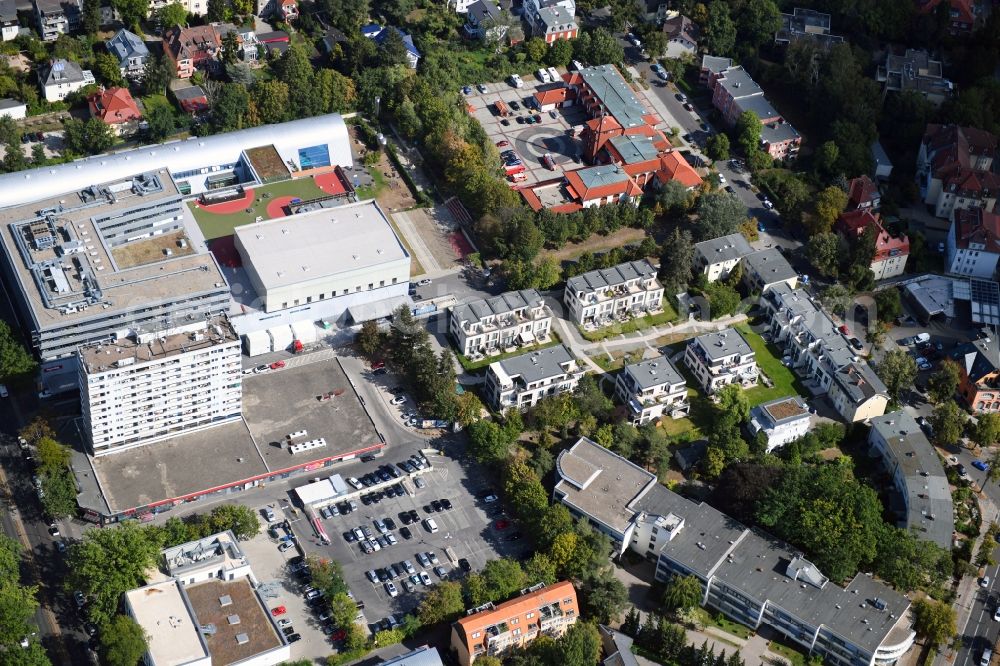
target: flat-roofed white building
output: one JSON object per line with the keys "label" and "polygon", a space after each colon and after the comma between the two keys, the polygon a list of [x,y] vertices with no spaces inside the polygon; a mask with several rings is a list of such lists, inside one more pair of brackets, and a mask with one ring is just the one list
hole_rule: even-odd
{"label": "flat-roofed white building", "polygon": [[220,316],[170,331],[133,332],[128,336],[81,346],[79,352],[81,402],[84,430],[94,455],[99,456],[151,443],[187,432],[204,429],[238,420],[242,412],[242,376],[240,339],[225,318]]}
{"label": "flat-roofed white building", "polygon": [[467,357],[478,357],[500,349],[547,342],[551,326],[552,313],[537,290],[527,290],[507,292],[487,299],[478,299],[451,307],[449,322],[449,331],[456,343],[460,353]]}
{"label": "flat-roofed white building", "polygon": [[705,392],[711,394],[729,384],[738,383],[745,388],[756,384],[759,372],[756,361],[754,350],[738,330],[730,328],[720,331],[704,334],[693,339],[687,345],[684,358],[685,364],[694,375]]}
{"label": "flat-roofed white building", "polygon": [[393,298],[405,298],[408,294],[410,257],[378,204],[371,200],[330,208],[324,208],[236,228],[234,236],[235,244],[249,278],[261,301],[261,310],[270,313],[312,303],[331,301],[338,305],[326,313],[333,320],[346,313],[348,308]]}
{"label": "flat-roofed white building", "polygon": [[541,398],[574,390],[585,373],[577,361],[564,345],[534,351],[490,364],[486,378],[486,392],[490,405],[495,409],[501,411],[511,407],[525,409],[535,405]]}
{"label": "flat-roofed white building", "polygon": [[690,407],[688,400],[686,382],[671,361],[665,355],[627,366],[618,374],[615,389],[617,398],[627,406],[630,423],[638,426],[658,419],[666,413],[673,418],[680,418],[687,415]]}
{"label": "flat-roofed white building", "polygon": [[248,560],[231,532],[227,531],[164,550],[161,554],[163,571],[157,571],[147,585],[123,594],[125,611],[144,631],[148,638],[148,648],[143,660],[147,666],[202,666],[235,664],[258,666],[271,666],[291,659],[290,645],[279,629],[259,589]]}
{"label": "flat-roofed white building", "polygon": [[752,437],[764,436],[768,453],[805,435],[809,428],[811,421],[810,412],[802,399],[798,396],[788,396],[760,404],[751,409],[748,429]]}
{"label": "flat-roofed white building", "polygon": [[695,245],[695,268],[706,275],[708,281],[713,282],[717,280],[726,278],[745,256],[752,253],[753,249],[742,234],[737,233],[700,242]]}
{"label": "flat-roofed white building", "polygon": [[798,283],[798,274],[777,248],[771,248],[754,252],[745,256],[743,260],[744,271],[743,280],[751,291],[763,294],[776,285],[783,283],[794,289]]}
{"label": "flat-roofed white building", "polygon": [[627,316],[638,316],[662,311],[663,288],[657,279],[657,269],[645,260],[620,264],[611,268],[595,270],[568,279],[564,293],[564,301],[569,310],[571,321],[579,325],[605,326],[613,323],[617,319]]}

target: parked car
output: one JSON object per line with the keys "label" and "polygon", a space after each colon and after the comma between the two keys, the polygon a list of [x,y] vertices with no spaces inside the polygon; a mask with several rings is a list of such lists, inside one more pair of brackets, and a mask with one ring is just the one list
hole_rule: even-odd
{"label": "parked car", "polygon": [[274,362],[270,364],[269,368],[272,370],[280,369],[285,367],[285,361],[281,360]]}
{"label": "parked car", "polygon": [[385,588],[390,597],[394,598],[398,596],[399,592],[394,583],[389,581],[383,584]]}
{"label": "parked car", "polygon": [[972,466],[981,471],[985,472],[989,470],[989,465],[981,460],[976,459],[971,462]]}
{"label": "parked car", "polygon": [[516,88],[522,88],[524,85],[523,81],[519,75],[513,74],[509,79],[511,84]]}
{"label": "parked car", "polygon": [[487,88],[485,84],[479,83],[481,84],[477,84],[477,88],[480,93],[484,94],[488,92]]}
{"label": "parked car", "polygon": [[270,612],[273,617],[277,617],[285,614],[288,611],[284,605],[279,605],[279,606],[272,608]]}

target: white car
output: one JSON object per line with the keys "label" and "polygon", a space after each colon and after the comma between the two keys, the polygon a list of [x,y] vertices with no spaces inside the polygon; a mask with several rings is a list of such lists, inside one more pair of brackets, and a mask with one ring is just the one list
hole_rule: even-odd
{"label": "white car", "polygon": [[717,175],[720,185],[724,185],[728,182],[727,181],[725,177],[722,173],[718,173]]}
{"label": "white car", "polygon": [[487,87],[483,84],[481,83],[476,85],[477,88],[480,93],[484,94],[488,92]]}
{"label": "white car", "polygon": [[407,400],[408,399],[404,396],[400,396],[395,398],[390,401],[390,404],[395,405],[400,405],[404,404]]}
{"label": "white car", "polygon": [[989,588],[990,584],[990,578],[988,575],[982,577],[979,584],[983,588]]}
{"label": "white car", "polygon": [[426,278],[420,280],[417,284],[419,285],[417,286],[426,286],[431,284],[433,280]]}
{"label": "white car", "polygon": [[516,88],[522,88],[524,85],[523,81],[519,75],[513,74],[510,78],[511,84]]}
{"label": "white car", "polygon": [[389,581],[384,584],[386,590],[390,597],[394,598],[398,596],[398,591],[396,587],[392,581]]}
{"label": "white car", "polygon": [[429,586],[432,582],[430,577],[427,573],[422,571],[419,575],[421,581],[425,586]]}
{"label": "white car", "polygon": [[773,203],[768,199],[765,198],[762,203],[763,203],[764,208],[768,210],[772,210],[774,207]]}
{"label": "white car", "polygon": [[282,619],[278,621],[278,626],[284,628],[282,627],[287,627],[292,625],[292,621],[291,620],[286,618],[287,619]]}
{"label": "white car", "polygon": [[642,46],[641,40],[634,34],[630,33],[628,36],[628,39],[631,44],[637,48]]}
{"label": "white car", "polygon": [[46,399],[51,398],[53,394],[47,389],[41,390],[38,394],[39,399]]}
{"label": "white car", "polygon": [[490,495],[486,496],[483,501],[488,504],[497,502],[499,498],[495,495]]}

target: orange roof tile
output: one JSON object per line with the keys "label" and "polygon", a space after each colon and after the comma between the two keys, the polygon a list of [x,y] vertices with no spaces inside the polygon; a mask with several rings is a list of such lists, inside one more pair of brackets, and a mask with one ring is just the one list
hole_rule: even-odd
{"label": "orange roof tile", "polygon": [[141,119],[142,115],[136,103],[128,89],[120,87],[112,87],[94,93],[88,97],[88,103],[92,117],[100,118],[106,124],[113,125]]}
{"label": "orange roof tile", "polygon": [[702,178],[698,174],[677,151],[672,151],[665,154],[661,157],[661,169],[657,174],[658,179],[664,183],[676,180],[680,182],[688,188],[696,187],[701,184]]}
{"label": "orange roof tile", "polygon": [[473,634],[483,632],[489,627],[516,617],[524,619],[527,613],[534,613],[540,608],[557,602],[562,606],[564,600],[570,600],[565,606],[570,607],[578,616],[576,591],[570,582],[563,581],[524,595],[519,596],[498,605],[492,610],[486,610],[459,619],[455,624],[461,638],[472,653],[470,641],[474,643],[482,643],[482,636],[476,639],[470,638]]}
{"label": "orange roof tile", "polygon": [[560,104],[567,100],[576,98],[576,91],[566,87],[535,91],[534,96],[539,105]]}

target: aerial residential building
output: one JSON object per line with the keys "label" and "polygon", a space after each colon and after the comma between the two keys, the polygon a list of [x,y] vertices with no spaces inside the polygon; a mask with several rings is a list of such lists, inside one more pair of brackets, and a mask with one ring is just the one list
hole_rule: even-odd
{"label": "aerial residential building", "polygon": [[627,366],[618,374],[615,387],[616,397],[627,406],[629,422],[637,426],[657,420],[665,414],[675,418],[681,418],[687,416],[690,406],[688,400],[686,383],[670,359],[663,356]]}
{"label": "aerial residential building", "polygon": [[63,34],[68,34],[79,27],[82,13],[82,5],[81,0],[33,0],[35,15],[40,35],[43,41],[53,41]]}
{"label": "aerial residential building", "polygon": [[755,630],[766,628],[835,666],[867,666],[894,663],[915,644],[908,598],[861,572],[844,587],[832,582],[791,546],[759,531],[745,527],[709,505],[688,500],[661,485],[651,473],[583,437],[557,458],[554,499],[564,504],[572,515],[588,520],[595,529],[609,535],[615,544],[614,555],[619,557],[627,548],[656,564],[656,581],[664,582],[674,575],[694,575],[703,586],[701,604]]}
{"label": "aerial residential building", "polygon": [[19,30],[19,23],[17,15],[17,5],[16,0],[0,0],[0,37],[4,42],[13,40],[17,37]]}
{"label": "aerial residential building", "polygon": [[851,179],[848,184],[848,203],[847,210],[877,210],[880,206],[880,202],[881,196],[877,184],[865,174],[859,177]]}
{"label": "aerial residential building", "polygon": [[171,88],[171,91],[182,111],[189,114],[195,115],[209,110],[209,105],[207,95],[201,87],[196,85],[186,85],[182,87]]}
{"label": "aerial residential building", "polygon": [[934,14],[938,11],[938,7],[943,4],[947,7],[948,17],[948,32],[955,37],[962,37],[970,35],[975,28],[982,10],[980,6],[973,0],[917,0],[917,10],[920,15]]}
{"label": "aerial residential building", "polygon": [[168,331],[134,332],[126,337],[120,336],[110,341],[80,345],[79,360],[83,430],[93,454],[98,456],[152,443],[178,435],[235,421],[241,417],[241,346],[239,337],[225,318],[217,317]]}
{"label": "aerial residential building", "polygon": [[750,435],[755,438],[762,437],[768,453],[805,435],[811,424],[810,411],[800,396],[789,396],[766,402],[753,407],[750,412],[748,427]]}
{"label": "aerial residential building", "polygon": [[69,95],[88,85],[96,84],[96,80],[90,70],[84,70],[75,62],[62,59],[51,60],[49,65],[39,69],[39,81],[46,100],[50,102],[62,101]]}
{"label": "aerial residential building", "polygon": [[122,76],[131,79],[137,79],[142,77],[150,57],[150,53],[143,40],[137,35],[125,29],[121,29],[109,40],[105,44],[108,52],[118,60]]}
{"label": "aerial residential building", "polygon": [[737,329],[730,328],[701,335],[691,340],[686,347],[684,359],[685,364],[695,377],[704,392],[711,394],[727,385],[736,383],[746,388],[756,385],[759,373],[756,361],[755,353],[741,333]]}
{"label": "aerial residential building", "polygon": [[374,200],[324,208],[235,228],[234,242],[250,282],[261,301],[260,308],[269,313],[314,303],[326,303],[328,320],[337,320],[356,308],[382,301],[402,302],[407,296],[411,258],[394,232],[387,217]]}
{"label": "aerial residential building", "polygon": [[781,27],[775,34],[775,43],[780,45],[802,40],[807,40],[825,50],[834,44],[843,43],[843,36],[831,34],[832,20],[830,14],[823,13],[809,8],[795,7],[792,14],[781,13]]}
{"label": "aerial residential building", "polygon": [[224,43],[230,32],[235,34],[237,53],[239,60],[253,66],[258,66],[262,49],[256,33],[252,26],[248,27],[240,27],[230,23],[211,23],[219,37],[220,43]]}
{"label": "aerial residential building", "polygon": [[164,52],[170,62],[176,77],[183,79],[190,78],[196,70],[203,69],[210,72],[218,69],[219,63],[217,59],[221,46],[221,40],[214,26],[210,25],[184,27],[174,26],[166,31],[162,39]]}
{"label": "aerial residential building", "polygon": [[878,214],[869,208],[859,208],[841,213],[835,224],[835,229],[839,232],[851,243],[855,243],[864,237],[866,231],[870,229],[874,235],[875,250],[870,267],[877,280],[903,275],[910,250],[909,238],[904,234],[892,235],[882,224]]}
{"label": "aerial residential building", "polygon": [[782,254],[776,247],[745,254],[743,261],[744,268],[743,281],[752,292],[763,293],[780,284],[784,284],[794,289],[798,283],[798,275]]}
{"label": "aerial residential building", "polygon": [[727,125],[734,126],[744,112],[753,112],[762,123],[761,136],[762,148],[775,159],[787,159],[796,155],[801,141],[801,136],[778,112],[765,97],[762,89],[741,66],[732,66],[720,71],[706,71],[707,83],[712,93],[712,104],[719,112]]}
{"label": "aerial residential building", "polygon": [[704,54],[701,61],[699,82],[703,85],[714,86],[715,79],[724,71],[734,65],[730,58],[721,57]]}
{"label": "aerial residential building", "polygon": [[805,291],[780,284],[762,295],[759,304],[770,324],[769,333],[774,344],[782,350],[783,362],[807,382],[814,395],[828,394],[837,411],[846,422],[854,422],[882,414],[888,402],[888,396],[886,388],[835,323],[809,297]]}
{"label": "aerial residential building", "polygon": [[684,55],[693,55],[697,50],[698,42],[700,38],[700,27],[688,17],[676,12],[674,16],[667,19],[663,24],[663,30],[668,40],[666,56],[672,58],[679,58]]}
{"label": "aerial residential building", "polygon": [[598,625],[599,634],[601,638],[604,660],[601,662],[602,666],[641,666],[632,649],[634,639],[621,632],[604,625]]}
{"label": "aerial residential building", "polygon": [[661,156],[660,170],[656,173],[658,185],[663,185],[672,181],[681,183],[689,191],[701,185],[703,179],[693,167],[687,162],[679,151],[669,151]]}
{"label": "aerial residential building", "polygon": [[443,662],[437,649],[425,645],[417,649],[380,663],[380,666],[443,666]]}
{"label": "aerial residential building", "polygon": [[87,97],[89,111],[92,118],[97,118],[112,128],[117,135],[122,136],[133,134],[138,130],[138,125],[142,115],[137,104],[127,88],[119,87],[102,89]]}
{"label": "aerial residential building", "polygon": [[164,550],[161,554],[162,571],[158,571],[147,580],[147,585],[127,592],[123,596],[125,613],[139,625],[149,640],[143,662],[151,666],[174,664],[189,666],[209,666],[213,664],[253,664],[257,666],[270,666],[291,660],[290,645],[271,614],[265,593],[232,532],[228,531]]}
{"label": "aerial residential building", "polygon": [[149,5],[148,16],[152,17],[158,10],[170,4],[178,3],[186,10],[188,14],[199,17],[207,15],[208,9],[208,5],[207,0],[149,0]]}
{"label": "aerial residential building", "polygon": [[491,0],[476,0],[467,6],[466,21],[464,25],[465,34],[472,39],[484,39],[501,40],[506,36],[507,26],[502,20],[501,9]]}
{"label": "aerial residential building", "polygon": [[933,207],[935,216],[951,220],[955,211],[967,208],[981,208],[990,213],[994,210],[1000,186],[1000,176],[992,170],[993,161],[997,154],[998,138],[990,133],[973,128],[954,125],[929,124],[918,151],[916,177],[925,204]]}
{"label": "aerial residential building", "polygon": [[743,258],[754,251],[742,234],[737,233],[700,242],[695,244],[695,269],[704,274],[709,282],[714,282],[720,279],[725,279]]}
{"label": "aerial residential building", "polygon": [[943,76],[943,66],[941,61],[932,59],[925,50],[907,49],[902,56],[889,52],[885,64],[878,67],[875,80],[883,84],[884,92],[901,92],[912,91],[921,95],[926,99],[936,105],[951,97],[954,91],[954,84]]}
{"label": "aerial residential building", "polygon": [[570,40],[576,38],[579,31],[579,27],[572,12],[562,7],[556,6],[542,7],[535,15],[532,22],[534,36],[542,38],[549,45],[559,40]]}
{"label": "aerial residential building", "polygon": [[0,117],[5,116],[15,120],[25,119],[27,115],[27,105],[22,101],[9,98],[2,98],[0,101]]}
{"label": "aerial residential building", "polygon": [[539,293],[534,290],[511,291],[488,299],[479,299],[453,306],[449,318],[449,331],[463,356],[484,355],[497,350],[548,341],[551,325],[552,313]]}
{"label": "aerial residential building", "polygon": [[398,28],[392,26],[384,28],[373,24],[362,28],[363,34],[374,40],[380,48],[387,38],[390,30],[396,32],[401,38],[406,51],[407,63],[411,69],[416,69],[421,58],[421,54],[414,43],[411,35]]}
{"label": "aerial residential building", "polygon": [[499,412],[509,408],[526,409],[533,406],[544,397],[575,390],[585,372],[569,350],[563,344],[522,354],[490,364],[486,376],[485,389],[489,405]]}
{"label": "aerial residential building", "polygon": [[1000,214],[987,212],[979,208],[956,210],[946,240],[946,248],[945,273],[989,279],[993,279],[996,273],[998,259],[1000,259]]}
{"label": "aerial residential building", "polygon": [[798,150],[801,144],[801,136],[794,127],[782,118],[763,125],[761,129],[761,149],[776,160],[784,160],[793,158],[798,154]]}
{"label": "aerial residential building", "polygon": [[616,165],[601,165],[588,167],[565,173],[565,186],[570,195],[582,208],[597,207],[614,204],[627,204],[637,206],[643,192],[641,185],[625,170]]}
{"label": "aerial residential building", "polygon": [[570,582],[565,581],[549,585],[539,584],[520,591],[520,595],[500,604],[487,603],[483,606],[467,611],[466,615],[452,624],[451,645],[460,666],[470,666],[480,657],[486,655],[498,657],[514,647],[521,647],[544,635],[558,639],[579,619],[579,609],[575,589]]}
{"label": "aerial residential building", "polygon": [[881,458],[884,466],[892,476],[896,493],[901,505],[899,526],[913,531],[920,538],[934,543],[949,552],[954,543],[954,511],[949,483],[938,454],[911,415],[903,411],[895,411],[872,419],[868,441],[872,451]]}
{"label": "aerial residential building", "polygon": [[561,15],[568,18],[575,27],[575,0],[524,0],[522,7],[522,15],[527,23],[532,34],[537,36],[543,34],[542,14],[541,10],[546,9],[556,9],[561,10]]}
{"label": "aerial residential building", "polygon": [[569,309],[570,319],[578,325],[591,325],[597,327],[607,325],[625,316],[640,316],[662,310],[663,289],[657,278],[657,269],[646,260],[620,264],[611,268],[594,270],[568,279],[564,293],[564,302]]}
{"label": "aerial residential building", "polygon": [[976,413],[991,413],[1000,412],[1000,342],[992,331],[989,335],[959,346],[949,355],[960,366],[960,379],[957,392],[967,406]]}

